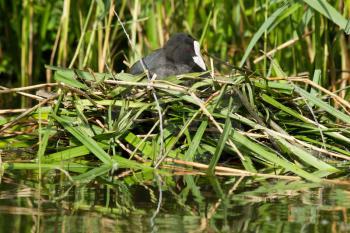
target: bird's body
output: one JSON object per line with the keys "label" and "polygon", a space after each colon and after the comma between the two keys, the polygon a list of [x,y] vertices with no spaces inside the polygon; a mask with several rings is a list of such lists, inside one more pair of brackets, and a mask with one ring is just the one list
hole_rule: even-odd
{"label": "bird's body", "polygon": [[164,47],[157,50],[142,59],[144,67],[142,65],[140,61],[138,61],[131,67],[130,72],[132,74],[141,74],[147,69],[152,77],[155,73],[157,76],[157,78],[163,78],[168,76],[194,72],[201,72],[206,71],[206,67],[203,59],[200,53],[199,44],[198,42],[188,35],[184,33],[179,33],[172,36],[169,40]]}

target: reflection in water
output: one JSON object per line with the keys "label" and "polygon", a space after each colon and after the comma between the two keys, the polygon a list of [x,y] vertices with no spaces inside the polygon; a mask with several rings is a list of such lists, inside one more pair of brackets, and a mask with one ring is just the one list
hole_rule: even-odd
{"label": "reflection in water", "polygon": [[[247,178],[236,178],[229,180],[214,180],[203,177],[161,177],[163,197],[159,213],[152,219],[158,205],[159,190],[157,186],[158,181],[149,181],[137,184],[124,180],[118,180],[112,181],[100,180],[84,185],[73,185],[60,176],[52,176],[44,178],[40,184],[34,180],[35,174],[24,173],[8,174],[1,178],[0,193],[0,229],[4,232],[150,232],[327,232],[346,232],[350,230],[348,213],[350,206],[350,191],[343,187],[322,187],[302,182],[287,182],[283,181],[254,183]],[[153,228],[151,220],[155,221]]]}

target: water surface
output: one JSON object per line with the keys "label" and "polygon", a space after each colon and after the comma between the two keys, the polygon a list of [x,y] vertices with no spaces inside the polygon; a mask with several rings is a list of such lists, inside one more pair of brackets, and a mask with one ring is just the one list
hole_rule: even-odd
{"label": "water surface", "polygon": [[[74,184],[59,173],[52,172],[45,174],[39,182],[35,172],[22,171],[13,173],[6,173],[1,177],[0,194],[0,226],[1,232],[103,232],[348,232],[350,228],[348,215],[350,204],[350,189],[346,186],[321,186],[304,182],[270,181],[253,182],[250,178],[210,179],[203,177],[186,176],[182,177],[161,177],[162,189],[161,195],[158,187],[159,181],[150,181],[137,184],[116,179],[112,180],[97,180],[84,184]],[[156,213],[159,204],[161,209]]]}

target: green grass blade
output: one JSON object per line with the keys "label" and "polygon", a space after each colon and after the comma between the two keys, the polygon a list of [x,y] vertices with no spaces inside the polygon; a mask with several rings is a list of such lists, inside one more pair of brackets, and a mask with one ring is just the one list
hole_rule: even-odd
{"label": "green grass blade", "polygon": [[292,144],[288,142],[284,139],[282,138],[278,138],[278,141],[284,146],[289,149],[289,151],[299,158],[299,159],[303,161],[310,166],[312,166],[318,169],[319,170],[323,170],[329,172],[329,174],[340,171],[334,167],[326,163],[307,152],[298,146]]}
{"label": "green grass blade", "polygon": [[17,163],[5,162],[1,164],[1,169],[6,170],[12,171],[13,170],[40,170],[38,169],[45,170],[52,170],[54,169],[61,170],[63,169],[69,171],[75,169],[84,169],[88,168],[88,166],[80,164],[73,163],[69,163],[63,164],[62,163],[58,164],[50,164],[24,163]]}
{"label": "green grass blade", "polygon": [[312,103],[324,110],[328,112],[328,113],[341,120],[348,124],[350,124],[350,116],[336,109],[330,105],[324,102],[318,98],[308,92],[297,86],[295,86],[295,91]]}
{"label": "green grass blade", "polygon": [[[138,150],[142,152],[143,155],[147,158],[153,158],[153,155],[154,151],[152,146],[151,143],[146,141],[144,142],[136,135],[131,132],[130,132],[125,136],[124,140],[129,143],[133,146],[138,148]],[[183,157],[183,155],[176,152],[177,151],[172,150],[168,152],[168,155],[171,157],[175,157],[180,156],[178,157]]]}
{"label": "green grass blade", "polygon": [[[42,160],[42,162],[47,163],[59,162],[61,161],[70,160],[74,158],[90,154],[91,153],[89,149],[86,146],[82,145],[83,146],[78,146],[61,151],[50,154],[45,156]],[[109,145],[100,143],[98,143],[99,146],[104,149],[108,149],[109,147]]]}
{"label": "green grass blade", "polygon": [[97,177],[101,176],[107,173],[111,170],[111,166],[107,164],[105,164],[99,167],[95,168],[94,168],[84,173],[73,177],[73,180],[80,183],[85,183],[89,182]]}
{"label": "green grass blade", "polygon": [[346,155],[350,157],[350,152],[347,151],[335,146],[329,145],[331,144],[326,144],[317,140],[312,139],[305,136],[294,136],[297,138],[304,141],[309,142],[313,144],[315,144],[321,147],[321,146],[325,146],[327,148],[342,154]]}
{"label": "green grass blade", "polygon": [[326,17],[332,21],[336,24],[348,34],[350,33],[350,27],[347,27],[348,23],[349,24],[347,19],[342,16],[336,9],[325,0],[303,0],[303,1],[315,10]]}
{"label": "green grass blade", "polygon": [[54,76],[55,80],[63,83],[68,86],[85,90],[87,90],[89,89],[88,86],[80,82],[73,77],[75,76],[74,73],[71,71],[57,71]]}
{"label": "green grass blade", "polygon": [[257,32],[255,33],[246,49],[244,54],[239,65],[239,67],[243,67],[243,66],[247,59],[253,48],[257,42],[261,37],[264,33],[266,31],[272,28],[269,28],[275,21],[279,15],[280,15],[286,10],[287,10],[289,5],[287,4],[285,4],[274,12],[261,26]]}
{"label": "green grass blade", "polygon": [[[335,132],[326,132],[330,129],[322,125],[317,125],[320,127],[315,129],[316,123],[302,115],[290,108],[282,104],[276,100],[269,96],[265,94],[260,95],[264,101],[281,110],[308,124],[307,124],[309,127],[318,131],[322,130],[325,134],[337,139],[343,141],[347,143],[350,143],[350,139],[345,137],[339,133]],[[306,124],[303,125],[305,128]]]}
{"label": "green grass blade", "polygon": [[299,114],[299,113],[288,107],[287,107],[279,102],[273,98],[265,94],[262,94],[261,96],[264,101],[281,110],[302,121],[308,123],[310,123],[310,120],[307,118]]}
{"label": "green grass blade", "polygon": [[214,171],[217,164],[224,148],[228,138],[231,132],[232,127],[231,123],[231,119],[228,117],[227,117],[225,122],[225,126],[224,127],[223,132],[220,137],[214,154],[212,158],[211,159],[207,173],[207,174],[212,175],[214,174]]}
{"label": "green grass blade", "polygon": [[195,154],[199,146],[204,133],[208,125],[208,120],[206,120],[202,122],[197,131],[188,149],[185,154],[185,159],[191,161],[193,161],[195,157]]}
{"label": "green grass blade", "polygon": [[56,115],[52,115],[52,117],[56,120],[69,132],[88,149],[92,153],[105,164],[109,164],[111,166],[113,163],[113,161],[107,153],[101,148],[97,142],[90,137],[85,134],[84,131],[83,127],[79,126],[73,126],[72,127],[71,122],[67,121],[61,117],[60,117]]}
{"label": "green grass blade", "polygon": [[269,151],[268,151],[262,146],[250,140],[246,137],[236,131],[233,132],[232,138],[234,141],[239,143],[251,151],[255,153],[259,156],[277,166],[279,166],[300,176],[308,180],[315,182],[319,182],[322,180],[321,179],[304,170],[298,166],[286,160],[279,157],[275,154]]}

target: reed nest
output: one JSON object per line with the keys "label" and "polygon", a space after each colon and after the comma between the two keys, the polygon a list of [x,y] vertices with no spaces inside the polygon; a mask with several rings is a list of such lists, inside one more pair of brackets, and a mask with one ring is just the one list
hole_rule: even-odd
{"label": "reed nest", "polygon": [[[3,125],[1,130],[10,138],[22,123],[21,130],[30,128],[31,140],[37,140],[38,159],[49,167],[59,163],[68,163],[78,165],[80,161],[96,168],[159,170],[201,174],[234,175],[273,177],[289,179],[305,179],[318,182],[327,177],[336,177],[346,170],[349,158],[350,133],[349,128],[350,118],[346,111],[349,107],[348,102],[312,82],[306,77],[289,77],[283,76],[266,79],[252,72],[232,70],[231,74],[212,74],[204,79],[202,74],[186,74],[161,80],[147,78],[146,74],[135,76],[125,73],[97,73],[86,71],[48,67],[55,72],[54,92],[34,107]],[[5,164],[4,169],[9,167],[10,163]],[[333,107],[334,102],[338,108]]]}

